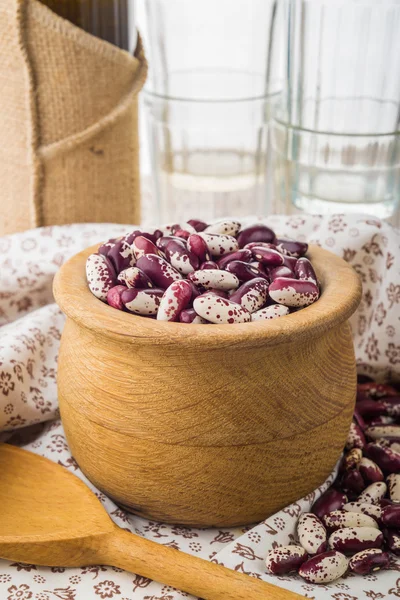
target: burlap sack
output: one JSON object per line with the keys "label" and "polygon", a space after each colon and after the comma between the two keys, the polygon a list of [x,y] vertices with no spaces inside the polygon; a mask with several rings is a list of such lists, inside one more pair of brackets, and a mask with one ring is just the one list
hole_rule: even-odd
{"label": "burlap sack", "polygon": [[139,158],[138,151],[137,95],[145,80],[147,67],[140,40],[135,57],[83,31],[55,14],[37,0],[0,0],[0,235],[38,226],[76,222],[140,222]]}

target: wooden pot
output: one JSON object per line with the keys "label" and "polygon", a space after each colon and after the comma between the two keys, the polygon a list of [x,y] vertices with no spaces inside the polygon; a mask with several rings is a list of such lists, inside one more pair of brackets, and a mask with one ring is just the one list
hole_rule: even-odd
{"label": "wooden pot", "polygon": [[89,248],[70,259],[55,277],[54,291],[57,302],[67,316],[59,353],[58,388],[61,414],[68,442],[81,469],[96,486],[124,508],[143,517],[186,525],[226,527],[259,521],[318,487],[331,472],[343,448],[351,420],[356,395],[356,366],[350,327],[347,320],[356,309],[360,299],[361,287],[357,274],[341,258],[313,245],[309,253],[322,286],[322,297],[311,306],[285,317],[269,321],[230,325],[191,325],[155,321],[113,309],[93,296],[86,285],[85,260],[97,247]]}

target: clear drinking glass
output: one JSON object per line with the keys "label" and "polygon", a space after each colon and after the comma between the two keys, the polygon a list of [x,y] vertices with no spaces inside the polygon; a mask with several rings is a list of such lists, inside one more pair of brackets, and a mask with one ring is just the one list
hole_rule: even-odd
{"label": "clear drinking glass", "polygon": [[148,80],[143,92],[150,148],[152,179],[158,214],[154,217],[162,221],[181,220],[197,214],[198,218],[210,219],[225,215],[238,216],[250,213],[265,213],[268,182],[266,175],[268,122],[272,103],[278,96],[282,81],[279,77],[279,67],[282,63],[279,44],[274,38],[280,16],[277,0],[217,0],[142,0],[145,12],[145,23],[141,28],[150,67]]}
{"label": "clear drinking glass", "polygon": [[287,79],[279,108],[271,125],[274,171],[278,198],[308,212],[366,212],[385,219],[394,214],[399,204],[400,184],[400,0],[288,0],[288,32]]}

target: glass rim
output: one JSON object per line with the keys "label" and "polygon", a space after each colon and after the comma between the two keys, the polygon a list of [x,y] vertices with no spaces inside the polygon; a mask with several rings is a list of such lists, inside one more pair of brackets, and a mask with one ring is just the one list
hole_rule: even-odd
{"label": "glass rim", "polygon": [[252,96],[247,96],[235,98],[195,98],[162,94],[143,88],[142,90],[142,94],[149,97],[174,102],[200,104],[227,104],[251,102],[261,101],[270,98],[279,97],[281,93],[281,90],[274,92]]}
{"label": "glass rim", "polygon": [[400,129],[395,130],[388,132],[381,133],[373,132],[369,133],[367,132],[363,133],[355,132],[341,132],[325,130],[317,130],[299,126],[294,124],[272,115],[271,122],[275,122],[287,129],[291,129],[296,131],[309,133],[315,135],[324,135],[342,137],[358,137],[362,138],[369,137],[377,138],[384,137],[391,137],[400,135]]}

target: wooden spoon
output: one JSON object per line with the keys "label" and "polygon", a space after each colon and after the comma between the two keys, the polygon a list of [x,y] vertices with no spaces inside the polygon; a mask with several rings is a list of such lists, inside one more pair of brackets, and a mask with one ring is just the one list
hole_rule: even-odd
{"label": "wooden spoon", "polygon": [[114,524],[97,498],[83,482],[64,468],[40,456],[7,444],[0,444],[0,557],[10,560],[47,566],[77,567],[98,564],[107,564],[127,570],[172,586],[206,599],[219,600],[296,600],[304,597],[292,592],[204,560],[142,538],[120,528]]}

